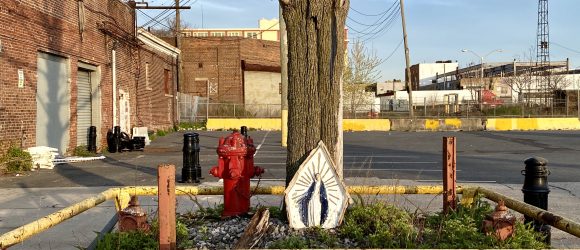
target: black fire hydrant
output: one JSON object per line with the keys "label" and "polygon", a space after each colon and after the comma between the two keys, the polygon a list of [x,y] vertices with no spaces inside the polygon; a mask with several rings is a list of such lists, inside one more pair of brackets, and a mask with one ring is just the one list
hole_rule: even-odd
{"label": "black fire hydrant", "polygon": [[[548,195],[550,191],[547,178],[550,172],[547,168],[547,160],[540,157],[533,157],[535,158],[530,158],[524,161],[525,165],[525,170],[520,171],[525,177],[524,184],[522,190],[524,197],[524,202],[542,209],[548,210]],[[550,226],[545,224],[525,215],[525,223],[532,223],[535,231],[540,232],[545,235],[545,242],[550,245],[551,231]]]}
{"label": "black fire hydrant", "polygon": [[183,183],[199,183],[201,178],[201,167],[199,163],[199,154],[200,150],[199,141],[199,134],[195,133],[184,133],[183,152],[183,157],[182,180]]}

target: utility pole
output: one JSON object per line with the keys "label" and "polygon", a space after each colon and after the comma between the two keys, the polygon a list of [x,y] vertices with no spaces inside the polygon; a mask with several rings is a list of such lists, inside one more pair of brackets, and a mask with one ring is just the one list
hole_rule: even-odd
{"label": "utility pole", "polygon": [[[176,13],[175,16],[175,37],[176,41],[175,41],[177,49],[181,51],[181,27],[180,22],[181,24],[180,17],[180,0],[175,0]],[[182,69],[182,54],[180,53],[177,57],[177,76],[176,87],[174,88],[176,91],[173,102],[174,102],[176,108],[178,106],[176,103],[178,99],[178,94],[181,89],[179,88],[182,88],[180,84],[183,78]],[[177,110],[175,107],[174,109],[175,113]],[[176,125],[180,122],[178,121],[177,120],[177,124],[173,124]],[[174,120],[176,120],[175,117]]]}
{"label": "utility pole", "polygon": [[410,64],[410,60],[407,35],[405,19],[404,8],[404,0],[400,0],[400,5],[402,21],[403,34],[404,38],[405,60],[406,58],[406,74],[405,72],[406,77],[405,77],[409,99],[409,113],[412,120],[414,117],[413,100],[411,79]]}
{"label": "utility pole", "polygon": [[288,101],[287,97],[288,93],[288,60],[287,56],[288,54],[287,39],[286,26],[285,21],[283,17],[282,11],[282,7],[280,5],[279,9],[280,43],[280,52],[281,74],[281,126],[282,136],[281,143],[283,147],[287,147],[288,125]]}

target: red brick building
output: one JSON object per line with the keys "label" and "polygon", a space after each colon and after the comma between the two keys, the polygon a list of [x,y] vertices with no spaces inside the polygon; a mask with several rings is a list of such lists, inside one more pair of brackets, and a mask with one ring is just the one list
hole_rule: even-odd
{"label": "red brick building", "polygon": [[168,128],[175,123],[175,59],[179,51],[144,31],[137,32],[134,25],[133,10],[120,0],[61,0],[1,0],[0,8],[0,154],[10,145],[26,147],[35,146],[48,146],[58,148],[61,153],[70,152],[74,147],[86,144],[88,126],[97,126],[99,147],[106,146],[106,132],[115,125],[120,125],[128,134],[133,126],[146,126],[152,129]]}
{"label": "red brick building", "polygon": [[245,93],[244,88],[246,81],[245,72],[251,71],[268,72],[280,72],[280,51],[279,42],[237,37],[184,37],[182,41],[182,48],[184,78],[181,82],[180,92],[198,96],[206,97],[210,88],[209,94],[211,102],[244,103],[244,96],[252,93]]}

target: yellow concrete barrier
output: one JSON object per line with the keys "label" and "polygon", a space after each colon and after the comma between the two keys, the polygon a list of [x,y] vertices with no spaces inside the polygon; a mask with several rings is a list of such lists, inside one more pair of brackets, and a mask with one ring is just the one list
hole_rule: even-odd
{"label": "yellow concrete barrier", "polygon": [[449,119],[425,119],[425,129],[428,130],[433,131],[437,131],[444,130],[442,131],[454,130],[458,130],[462,129],[462,120],[457,118],[451,118]]}
{"label": "yellow concrete barrier", "polygon": [[240,129],[241,126],[246,126],[251,129],[264,130],[268,130],[272,131],[281,130],[281,119],[277,118],[257,118],[237,119],[233,118],[215,119],[209,118],[205,127],[209,130],[223,130]]}
{"label": "yellow concrete barrier", "polygon": [[390,119],[343,119],[343,131],[390,131]]}
{"label": "yellow concrete barrier", "polygon": [[492,118],[487,120],[486,130],[493,131],[525,130],[580,130],[580,120],[577,118]]}
{"label": "yellow concrete barrier", "polygon": [[[242,125],[252,129],[262,130],[279,131],[281,128],[281,119],[275,118],[267,119],[269,118],[258,118],[236,119],[231,118],[217,119],[209,118],[206,126],[208,130],[222,130],[239,129]],[[343,119],[343,131],[390,131],[390,120],[386,119]]]}

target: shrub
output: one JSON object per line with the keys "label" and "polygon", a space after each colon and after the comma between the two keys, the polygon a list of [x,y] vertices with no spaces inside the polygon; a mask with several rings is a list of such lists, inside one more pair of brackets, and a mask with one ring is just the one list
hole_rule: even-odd
{"label": "shrub", "polygon": [[96,153],[95,153],[88,151],[88,149],[86,145],[82,145],[75,147],[73,154],[74,156],[83,157],[92,157],[96,156]]}
{"label": "shrub", "polygon": [[118,249],[131,250],[151,250],[158,249],[158,242],[155,236],[151,233],[147,233],[140,231],[134,231],[130,232],[119,232],[109,233],[105,234],[103,238],[97,243],[96,250],[114,250]]}
{"label": "shrub", "polygon": [[156,133],[157,136],[163,136],[167,135],[167,132],[163,130],[158,130]]}
{"label": "shrub", "polygon": [[417,234],[414,228],[413,220],[407,212],[399,208],[381,203],[376,203],[365,206],[361,205],[355,206],[349,209],[344,219],[343,225],[339,229],[341,234],[345,237],[356,240],[362,248],[411,248],[415,247],[415,241]]}
{"label": "shrub", "polygon": [[5,168],[5,172],[10,173],[26,171],[30,171],[32,168],[32,159],[31,155],[27,152],[18,147],[11,146],[8,150],[5,155],[0,158],[0,170]]}

